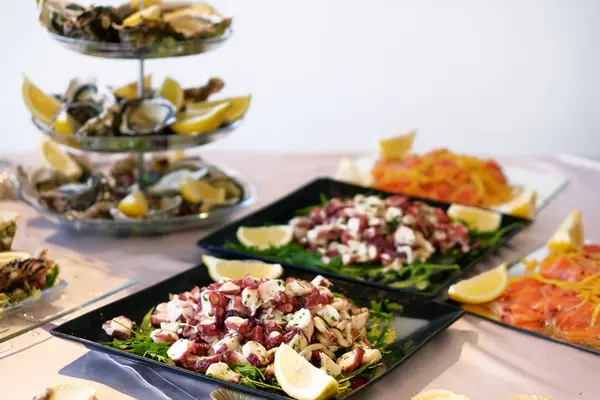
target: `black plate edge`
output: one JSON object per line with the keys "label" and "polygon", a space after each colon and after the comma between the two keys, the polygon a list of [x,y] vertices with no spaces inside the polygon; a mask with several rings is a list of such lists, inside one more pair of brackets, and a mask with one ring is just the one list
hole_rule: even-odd
{"label": "black plate edge", "polygon": [[[461,303],[455,301],[451,299],[447,299],[446,301],[435,300],[441,303],[444,303],[457,308],[461,308],[465,313],[467,315],[475,317],[485,321],[491,322],[495,324],[526,335],[548,341],[574,349],[598,356],[600,356],[600,350],[595,350],[591,348],[580,346],[545,335],[535,332],[504,323],[502,321],[495,319],[476,313],[465,310],[461,307]],[[508,263],[508,269],[510,269],[521,263],[521,258],[520,258]],[[527,254],[529,255],[539,249],[538,248]]]}
{"label": "black plate edge", "polygon": [[[197,241],[196,245],[207,252],[231,256],[251,258],[267,262],[280,264],[285,267],[310,272],[316,272],[324,276],[332,277],[354,283],[364,284],[381,289],[412,294],[417,293],[432,299],[436,298],[453,283],[465,276],[481,261],[507,245],[514,237],[531,224],[533,220],[500,213],[504,217],[508,217],[522,223],[523,227],[510,230],[503,238],[499,245],[488,249],[480,256],[467,264],[457,273],[446,281],[436,292],[424,293],[412,290],[394,288],[375,282],[367,281],[293,264],[284,263],[271,259],[247,253],[226,249],[221,245],[208,243],[213,236],[221,236],[225,232],[242,223],[249,218],[257,218],[296,196],[301,192],[322,183],[340,185],[360,190],[366,193],[372,193],[389,196],[404,194],[389,192],[336,180],[329,177],[318,177],[282,196],[270,203],[251,213],[236,219]],[[435,207],[446,209],[452,204],[415,196],[405,195],[414,201],[422,201]],[[480,207],[476,207],[481,209],[490,210]]]}

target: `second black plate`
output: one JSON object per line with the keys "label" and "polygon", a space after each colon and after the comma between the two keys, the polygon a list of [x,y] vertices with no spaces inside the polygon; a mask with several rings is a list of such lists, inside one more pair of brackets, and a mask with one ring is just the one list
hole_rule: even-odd
{"label": "second black plate", "polygon": [[[103,344],[110,339],[101,328],[103,322],[120,315],[126,315],[139,325],[147,311],[161,302],[168,301],[170,293],[177,293],[189,290],[197,285],[203,287],[213,282],[203,264],[182,273],[141,291],[76,318],[52,330],[53,335],[80,343],[93,350],[120,356],[137,361],[152,367],[170,370],[193,379],[204,380],[269,399],[284,399],[288,397],[254,389],[244,386],[214,379],[203,374],[175,366],[171,366],[154,360],[131,354]],[[357,382],[354,388],[339,398],[346,398],[354,395],[369,384],[377,381],[394,368],[398,367],[421,347],[463,315],[463,311],[448,305],[429,301],[423,296],[414,294],[396,293],[331,278],[333,291],[342,294],[353,301],[359,307],[371,307],[371,300],[385,300],[399,305],[398,310],[393,310],[394,318],[389,325],[396,330],[397,337],[386,349],[390,351],[385,354],[382,360],[383,366],[376,377],[367,382],[363,381]],[[284,275],[311,281],[316,274],[295,270],[287,270]]]}
{"label": "second black plate", "polygon": [[[287,267],[302,269],[350,281],[364,283],[377,287],[401,291],[417,292],[417,288],[411,287],[400,289],[394,289],[385,284],[374,281],[367,281],[327,271],[320,270],[298,263],[293,264],[282,262],[276,259],[235,250],[224,247],[226,243],[238,243],[236,232],[240,226],[262,226],[266,224],[287,224],[289,220],[296,216],[298,210],[321,203],[321,197],[325,196],[329,199],[335,197],[345,198],[360,194],[373,194],[383,197],[387,197],[394,194],[341,182],[327,178],[321,178],[313,181],[256,212],[245,217],[219,230],[197,242],[198,246],[216,256],[240,257],[248,256],[268,262],[275,262]],[[476,257],[463,256],[452,261],[460,266],[460,271],[448,271],[438,272],[430,278],[434,283],[430,288],[420,293],[430,296],[435,297],[446,287],[470,269],[477,261],[507,242],[530,222],[530,220],[503,214],[500,229],[505,231],[497,245],[487,249]],[[415,197],[407,196],[412,200],[422,201],[432,206],[447,210],[450,204]]]}

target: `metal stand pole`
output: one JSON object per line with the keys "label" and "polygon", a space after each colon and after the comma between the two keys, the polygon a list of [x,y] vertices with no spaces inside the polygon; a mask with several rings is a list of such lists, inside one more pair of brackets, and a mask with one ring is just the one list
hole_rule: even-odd
{"label": "metal stand pole", "polygon": [[[138,172],[137,181],[139,189],[143,191],[144,189],[144,178],[145,172],[144,157],[144,153],[140,152],[138,155]],[[139,64],[138,87],[137,85],[138,93],[138,98],[143,100],[145,91],[144,84],[144,60],[141,56],[139,60]],[[144,8],[144,0],[139,0],[139,10],[140,14]]]}

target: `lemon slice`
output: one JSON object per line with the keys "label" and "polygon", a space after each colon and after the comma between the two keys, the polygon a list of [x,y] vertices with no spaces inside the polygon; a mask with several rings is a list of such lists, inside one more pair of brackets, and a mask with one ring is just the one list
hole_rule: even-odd
{"label": "lemon slice", "polygon": [[79,164],[68,154],[63,151],[56,143],[48,139],[42,141],[40,148],[40,155],[44,164],[50,168],[62,173],[70,179],[77,180],[83,174],[83,170]]}
{"label": "lemon slice", "polygon": [[211,131],[219,127],[223,123],[224,117],[229,106],[229,103],[223,103],[201,111],[192,113],[184,112],[177,114],[177,121],[170,126],[173,131],[179,134],[193,135],[197,135]]}
{"label": "lemon slice", "polygon": [[449,296],[456,301],[469,304],[479,304],[492,301],[501,295],[507,287],[509,279],[507,264],[503,263],[497,267],[471,278],[459,282],[451,286],[448,291]]}
{"label": "lemon slice", "polygon": [[415,129],[398,136],[380,140],[378,144],[378,152],[381,159],[385,161],[391,161],[401,159],[411,149],[416,133]]}
{"label": "lemon slice", "polygon": [[280,277],[283,272],[283,268],[278,264],[271,264],[253,260],[232,260],[220,259],[212,256],[202,255],[202,261],[207,268],[210,276],[216,282],[223,280],[234,280],[243,279],[248,275],[260,279],[264,278],[273,279]]}
{"label": "lemon slice", "polygon": [[537,208],[537,191],[530,189],[525,189],[520,193],[511,201],[507,205],[506,203],[507,214],[515,216],[529,219],[533,219],[535,217]]}
{"label": "lemon slice", "polygon": [[127,216],[133,218],[142,218],[148,214],[149,210],[149,206],[148,201],[143,193],[139,189],[135,189],[118,203],[117,208],[118,210]]}
{"label": "lemon slice", "polygon": [[448,390],[444,390],[436,389],[437,390],[432,390],[420,393],[410,399],[413,400],[472,400],[468,396],[462,395],[458,395]]}
{"label": "lemon slice", "polygon": [[191,114],[205,110],[221,104],[229,103],[229,107],[224,115],[223,120],[223,124],[230,124],[238,120],[245,115],[250,105],[251,99],[251,94],[246,96],[229,98],[221,100],[206,102],[191,103],[186,105],[186,110]]}
{"label": "lemon slice", "polygon": [[472,229],[482,232],[487,232],[496,231],[500,226],[502,218],[501,214],[493,211],[485,210],[478,208],[456,204],[452,204],[447,211],[447,215],[452,219],[464,222]]}
{"label": "lemon slice", "polygon": [[[113,90],[113,94],[119,98],[130,99],[138,99],[138,81],[134,81],[119,87]],[[145,75],[143,81],[144,89],[147,90],[151,89],[151,74],[147,74],[149,75]]]}
{"label": "lemon slice", "polygon": [[539,395],[521,394],[517,394],[519,395],[514,395],[507,399],[508,400],[552,400],[551,398],[544,396]]}
{"label": "lemon slice", "polygon": [[217,203],[221,203],[225,200],[226,192],[225,188],[213,186],[203,181],[192,179],[194,178],[186,178],[181,184],[180,191],[182,196],[187,202],[194,203],[198,203],[201,201],[207,201]]}
{"label": "lemon slice", "polygon": [[356,164],[353,160],[346,158],[342,158],[338,164],[337,170],[335,174],[335,178],[339,180],[359,185],[368,186],[372,185],[372,178],[370,173],[361,173]]}
{"label": "lemon slice", "polygon": [[184,102],[184,91],[178,82],[170,78],[166,78],[163,83],[159,91],[159,95],[170,101],[176,108],[178,110],[183,106]]}
{"label": "lemon slice", "polygon": [[239,241],[246,247],[256,247],[260,249],[266,249],[271,247],[275,248],[283,246],[291,242],[293,235],[293,228],[288,225],[273,225],[275,226],[255,227],[239,227],[236,234]]}
{"label": "lemon slice", "polygon": [[0,266],[1,266],[10,262],[13,260],[18,259],[26,259],[31,258],[31,255],[28,253],[20,251],[9,251],[5,252],[0,252]]}
{"label": "lemon slice", "polygon": [[315,400],[326,399],[333,396],[337,393],[339,386],[337,381],[322,370],[314,366],[303,357],[298,354],[289,346],[285,344],[281,344],[275,353],[274,362],[275,377],[283,390],[290,396],[295,399],[302,400]]}
{"label": "lemon slice", "polygon": [[561,224],[555,232],[547,244],[547,247],[554,252],[561,252],[579,249],[584,245],[584,231],[581,212],[578,210],[573,210],[565,220]]}
{"label": "lemon slice", "polygon": [[[24,78],[22,85],[22,94],[23,100],[27,108],[35,119],[39,120],[43,125],[49,126],[53,117],[60,107],[60,102],[55,98],[45,93],[26,78]],[[74,132],[77,127],[77,122],[65,112],[59,115],[55,121],[54,129],[56,132],[69,134]]]}
{"label": "lemon slice", "polygon": [[[157,21],[159,21],[161,17],[161,8],[157,5],[153,5],[148,7],[143,9],[141,12],[139,11],[132,14],[124,20],[123,19],[122,25],[127,26],[133,26],[137,25],[141,23],[143,19]],[[145,7],[146,7],[145,2],[144,3]]]}

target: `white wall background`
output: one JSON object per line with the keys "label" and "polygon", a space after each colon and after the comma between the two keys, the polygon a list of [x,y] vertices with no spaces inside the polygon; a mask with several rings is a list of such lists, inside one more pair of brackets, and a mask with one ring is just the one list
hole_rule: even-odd
{"label": "white wall background", "polygon": [[[214,74],[225,78],[227,94],[253,93],[253,100],[245,125],[228,138],[210,147],[222,149],[317,152],[340,151],[367,151],[377,137],[395,134],[414,126],[420,131],[416,146],[420,150],[443,145],[458,151],[501,154],[551,154],[566,152],[585,155],[600,155],[600,29],[600,1],[592,0],[247,0],[227,3],[227,9],[235,11],[235,35],[220,51],[198,56],[149,62],[147,67],[152,73],[158,86],[166,73],[186,85],[198,85]],[[52,41],[38,24],[34,0],[2,0],[4,12],[0,13],[0,77],[2,85],[0,120],[4,122],[0,151],[28,150],[37,144],[40,136],[30,122],[19,92],[23,73],[46,91],[63,91],[72,76],[94,74],[107,83],[122,83],[134,79],[137,69],[136,62],[99,59],[71,53]]]}

